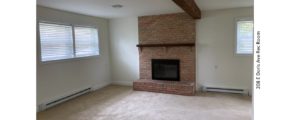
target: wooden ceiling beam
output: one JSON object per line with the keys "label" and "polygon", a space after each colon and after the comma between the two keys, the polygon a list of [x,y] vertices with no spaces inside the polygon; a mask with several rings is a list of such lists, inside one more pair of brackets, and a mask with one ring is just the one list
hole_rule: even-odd
{"label": "wooden ceiling beam", "polygon": [[201,17],[201,12],[196,3],[195,4],[195,0],[173,0],[173,2],[174,2],[180,7],[187,13],[195,19],[200,19]]}

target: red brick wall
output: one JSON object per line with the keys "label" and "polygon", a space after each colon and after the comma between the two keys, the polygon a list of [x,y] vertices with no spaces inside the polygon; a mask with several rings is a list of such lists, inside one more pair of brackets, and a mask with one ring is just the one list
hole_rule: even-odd
{"label": "red brick wall", "polygon": [[[195,21],[188,15],[184,13],[178,13],[176,14],[172,14],[149,16],[143,16],[138,18],[139,24],[139,44],[149,44],[172,43],[195,43]],[[195,47],[166,47],[168,48],[160,47],[144,47],[139,51],[140,67],[140,79],[152,79],[151,72],[151,59],[180,59],[180,77],[181,81],[195,81]]]}
{"label": "red brick wall", "polygon": [[195,42],[195,21],[188,15],[184,13],[179,13],[177,14],[167,14],[163,15],[147,16],[139,17],[139,43],[141,44],[164,43],[189,43]]}

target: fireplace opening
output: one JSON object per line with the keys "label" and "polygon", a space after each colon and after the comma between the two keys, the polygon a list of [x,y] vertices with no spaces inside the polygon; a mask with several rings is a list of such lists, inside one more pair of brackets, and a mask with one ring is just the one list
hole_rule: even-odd
{"label": "fireplace opening", "polygon": [[165,80],[174,81],[178,81],[180,80],[179,69],[179,64],[180,64],[179,60],[171,59],[153,59],[151,60],[152,66],[152,79],[155,80]]}

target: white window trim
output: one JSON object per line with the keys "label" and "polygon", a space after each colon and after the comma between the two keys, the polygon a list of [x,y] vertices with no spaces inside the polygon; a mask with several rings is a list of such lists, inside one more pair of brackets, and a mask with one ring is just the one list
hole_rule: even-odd
{"label": "white window trim", "polygon": [[99,58],[100,55],[93,55],[95,56],[91,56],[79,57],[72,58],[62,59],[57,60],[45,61],[41,61],[40,59],[40,63],[43,64],[47,64],[54,63],[63,62],[76,61],[89,59],[94,58]]}
{"label": "white window trim", "polygon": [[[39,61],[39,63],[44,64],[52,63],[63,62],[71,61],[82,60],[93,58],[97,58],[100,57],[101,53],[100,47],[99,43],[100,44],[100,39],[99,35],[100,35],[98,27],[86,25],[73,24],[61,22],[50,21],[44,20],[37,20],[37,47],[38,45],[37,49],[38,53],[37,51],[37,61]],[[40,22],[45,23],[52,24],[65,25],[72,26],[73,42],[74,57],[72,58],[60,59],[56,60],[42,61],[41,58],[41,48],[40,35],[39,24]],[[97,29],[98,31],[99,42],[98,46],[99,50],[99,54],[98,55],[84,56],[80,57],[76,57],[75,52],[76,52],[75,49],[75,38],[74,27],[84,27]]]}
{"label": "white window trim", "polygon": [[235,33],[234,37],[235,35],[234,42],[234,56],[253,56],[254,52],[254,47],[253,49],[253,53],[251,54],[245,54],[237,53],[237,25],[238,21],[253,21],[254,24],[254,22],[253,17],[238,17],[234,19],[235,24],[234,29],[235,29]]}

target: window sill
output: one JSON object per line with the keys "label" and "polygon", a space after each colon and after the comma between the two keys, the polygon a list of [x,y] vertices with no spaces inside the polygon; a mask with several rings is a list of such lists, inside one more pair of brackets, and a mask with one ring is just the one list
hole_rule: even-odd
{"label": "window sill", "polygon": [[98,58],[101,56],[99,55],[92,55],[94,56],[90,56],[78,57],[73,58],[61,59],[57,60],[43,61],[39,60],[39,63],[42,64],[48,64],[55,63],[66,62],[73,61],[84,60],[94,58]]}
{"label": "window sill", "polygon": [[242,54],[234,53],[234,56],[240,56],[251,57],[255,54]]}

